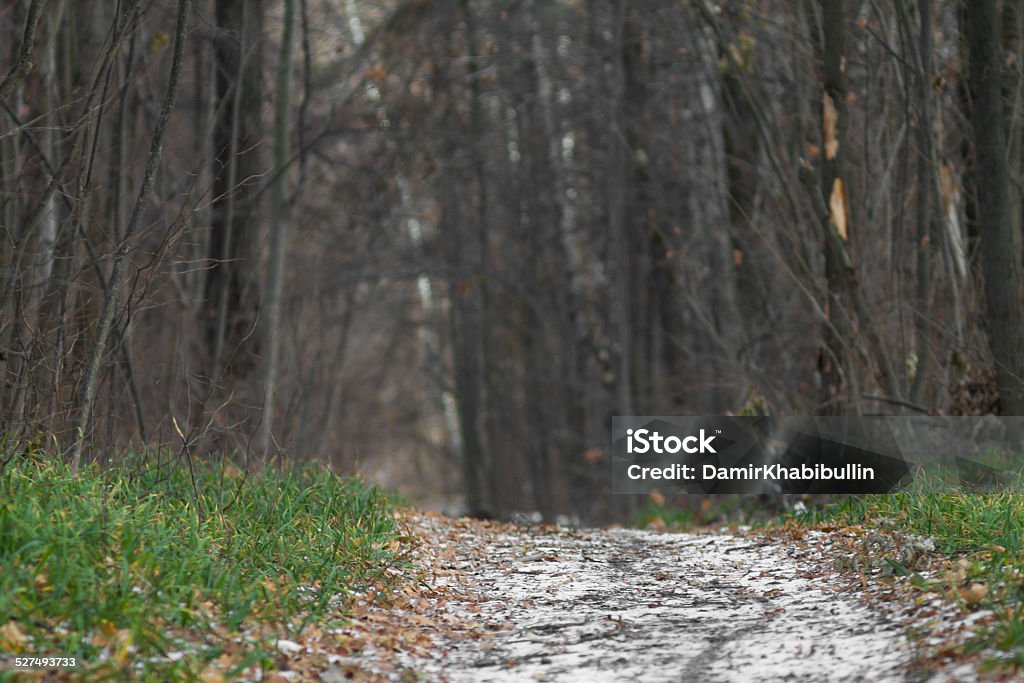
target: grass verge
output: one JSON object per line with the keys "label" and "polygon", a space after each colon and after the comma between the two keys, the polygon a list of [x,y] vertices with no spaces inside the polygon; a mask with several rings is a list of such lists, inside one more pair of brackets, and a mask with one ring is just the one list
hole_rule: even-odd
{"label": "grass verge", "polygon": [[206,469],[191,476],[187,469],[167,464],[108,469],[88,468],[76,475],[58,460],[20,457],[9,462],[0,475],[0,648],[9,667],[15,654],[77,656],[78,674],[88,678],[129,677],[147,680],[236,678],[256,669],[275,669],[275,639],[293,637],[311,624],[343,618],[348,597],[371,590],[387,592],[407,556],[392,505],[376,488],[312,468],[288,473],[270,471],[250,478],[233,469]]}
{"label": "grass verge", "polygon": [[[858,574],[867,572],[913,579],[910,584],[925,592],[935,592],[957,603],[964,612],[991,611],[992,616],[968,643],[955,645],[949,655],[984,653],[990,665],[1024,669],[1024,483],[1019,476],[1007,479],[999,493],[951,492],[949,481],[920,475],[907,491],[892,494],[846,497],[828,505],[810,504],[803,512],[771,515],[759,514],[748,496],[745,507],[741,498],[724,496],[707,499],[695,510],[654,493],[633,519],[633,526],[663,531],[684,531],[720,525],[746,523],[763,530],[793,530],[798,538],[806,529],[838,530],[850,537],[848,553],[836,558],[836,568]],[[928,555],[935,560],[928,581],[916,573],[928,563]]]}
{"label": "grass verge", "polygon": [[[943,584],[945,596],[958,602],[965,611],[992,610],[992,620],[965,645],[965,652],[1000,653],[989,659],[989,665],[1007,665],[1019,669],[1024,663],[1024,516],[1024,487],[1018,484],[1000,493],[980,494],[948,492],[932,493],[923,489],[891,494],[847,498],[834,504],[795,515],[792,521],[802,526],[830,525],[896,528],[932,540],[936,549],[947,561],[948,569],[931,582],[920,582],[920,587],[933,591]],[[906,569],[896,565],[897,574]]]}

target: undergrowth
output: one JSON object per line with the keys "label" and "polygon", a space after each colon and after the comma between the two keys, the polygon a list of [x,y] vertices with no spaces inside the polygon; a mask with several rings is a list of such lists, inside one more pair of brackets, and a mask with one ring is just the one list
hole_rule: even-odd
{"label": "undergrowth", "polygon": [[390,501],[378,490],[362,482],[312,468],[247,476],[232,467],[206,467],[192,473],[183,464],[134,461],[116,469],[87,468],[76,474],[58,459],[37,456],[10,458],[0,475],[0,653],[9,665],[15,654],[76,656],[85,677],[124,676],[154,680],[195,678],[218,657],[228,679],[251,667],[273,668],[273,639],[293,637],[311,623],[343,617],[347,597],[372,588],[385,592],[396,573],[386,570],[404,562],[404,551]]}

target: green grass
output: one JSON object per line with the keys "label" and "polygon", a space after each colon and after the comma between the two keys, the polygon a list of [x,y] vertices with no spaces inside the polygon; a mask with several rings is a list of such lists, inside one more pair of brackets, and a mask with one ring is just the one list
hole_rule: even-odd
{"label": "green grass", "polygon": [[[745,505],[741,497],[712,497],[695,511],[661,496],[652,496],[632,520],[633,526],[673,530],[688,530],[726,521],[752,523],[763,530],[792,525],[799,527],[826,526],[862,526],[867,538],[881,538],[870,529],[899,530],[912,535],[931,539],[935,549],[956,570],[938,582],[943,585],[919,584],[960,601],[965,610],[991,609],[996,616],[992,626],[982,631],[967,644],[966,652],[995,650],[1001,654],[991,663],[1024,667],[1024,480],[1015,463],[993,454],[987,466],[970,469],[974,462],[961,463],[956,470],[934,469],[916,474],[909,489],[893,494],[846,497],[826,506],[811,504],[805,512],[780,516],[759,515],[748,497]],[[902,564],[902,554],[915,555],[914,539],[905,538],[885,548],[863,546],[869,554],[886,553],[894,557],[864,557],[861,565],[888,564],[892,569],[885,574],[906,575],[913,572]],[[962,591],[976,582],[984,585],[987,592],[980,601]],[[981,490],[999,491],[990,493],[970,492]]]}
{"label": "green grass", "polygon": [[[980,633],[968,645],[968,651],[994,649],[1002,653],[993,663],[1024,665],[1024,520],[1024,484],[1019,481],[998,493],[985,494],[954,492],[934,493],[928,481],[922,481],[906,492],[848,498],[824,508],[810,510],[793,518],[797,523],[811,525],[815,523],[874,526],[882,525],[904,529],[911,534],[932,538],[937,549],[951,560],[962,560],[966,571],[957,580],[959,584],[982,583],[989,591],[980,602],[970,605],[964,604],[965,609],[992,609],[996,616],[994,625]],[[961,595],[953,585],[947,594],[957,599]]]}
{"label": "green grass", "polygon": [[682,495],[668,498],[659,494],[652,494],[630,520],[630,527],[672,531],[691,531],[728,523],[735,524],[758,523],[776,519],[776,514],[759,507],[755,498],[741,495],[720,495],[704,497],[698,506],[694,507],[686,504],[686,496]]}
{"label": "green grass", "polygon": [[[186,466],[135,463],[115,470],[86,469],[77,475],[56,459],[18,457],[0,473],[0,652],[77,655],[84,664],[152,680],[195,677],[224,650],[210,634],[243,634],[248,641],[234,672],[253,664],[273,666],[272,637],[290,637],[311,623],[344,613],[337,596],[371,587],[385,588],[392,574],[384,570],[404,561],[392,505],[377,489],[315,469],[246,477],[236,471],[211,468],[196,472],[194,484]],[[164,655],[173,651],[186,653],[180,660],[170,663]]]}

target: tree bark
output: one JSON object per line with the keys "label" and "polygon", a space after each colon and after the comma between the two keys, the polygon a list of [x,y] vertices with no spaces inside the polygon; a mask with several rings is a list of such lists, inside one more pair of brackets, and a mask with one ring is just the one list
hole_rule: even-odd
{"label": "tree bark", "polygon": [[971,0],[965,3],[970,60],[970,80],[971,118],[975,150],[974,178],[977,198],[977,213],[987,309],[987,331],[994,362],[1002,415],[1024,415],[1024,320],[1021,309],[1020,269],[1019,256],[1013,248],[1014,237],[1010,171],[1006,156],[1006,140],[1002,90],[1002,59],[998,34],[996,0]]}
{"label": "tree bark", "polygon": [[[919,32],[917,68],[917,107],[918,113],[917,130],[918,152],[917,159],[918,171],[916,219],[917,231],[915,246],[917,256],[916,271],[916,298],[914,314],[915,345],[917,362],[909,393],[910,402],[921,404],[932,401],[933,392],[929,391],[933,357],[931,345],[933,251],[937,243],[936,217],[938,213],[935,159],[932,125],[932,0],[919,0]],[[906,5],[900,5],[909,34],[910,26]]]}
{"label": "tree bark", "polygon": [[265,325],[266,360],[264,370],[264,396],[259,451],[264,459],[269,458],[271,445],[281,337],[281,305],[284,279],[288,229],[288,215],[285,168],[288,163],[289,147],[289,118],[295,27],[295,0],[284,0],[284,21],[277,76],[276,91],[274,146],[274,176],[271,199],[271,214],[270,267]]}
{"label": "tree bark", "polygon": [[263,0],[216,0],[217,28],[214,47],[217,97],[214,133],[215,173],[210,242],[208,249],[209,266],[205,286],[206,308],[203,313],[209,377],[215,383],[222,374],[243,374],[253,366],[258,336],[253,334],[258,310],[252,245],[259,233],[257,205],[258,191],[253,181],[263,173],[259,155],[262,63],[260,45],[262,40]]}
{"label": "tree bark", "polygon": [[[824,348],[819,360],[822,385],[821,414],[841,415],[848,409],[851,397],[857,397],[859,388],[852,361],[852,354],[847,353],[847,345],[852,339],[852,328],[848,311],[843,260],[836,247],[837,217],[831,211],[825,228],[825,271],[827,290],[827,305],[825,309],[829,319],[824,326]],[[821,191],[827,205],[833,196],[838,197],[840,208],[846,202],[842,166],[845,139],[846,85],[844,69],[845,35],[843,0],[826,0],[822,5],[822,53],[824,73],[822,114],[823,128]],[[845,226],[848,217],[843,215],[842,220]]]}

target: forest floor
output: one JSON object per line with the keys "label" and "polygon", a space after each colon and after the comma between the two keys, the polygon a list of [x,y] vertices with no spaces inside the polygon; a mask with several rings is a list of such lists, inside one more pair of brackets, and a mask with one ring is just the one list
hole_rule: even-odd
{"label": "forest floor", "polygon": [[[314,673],[323,680],[457,681],[964,681],[1009,679],[1008,670],[982,671],[983,654],[964,655],[963,643],[992,617],[989,611],[968,609],[941,586],[963,583],[957,563],[928,557],[927,545],[897,532],[822,525],[812,529],[788,526],[766,533],[671,534],[638,530],[577,530],[450,518],[418,512],[406,514],[412,535],[420,539],[418,564],[424,569],[419,581],[382,602],[368,599],[357,604],[346,627],[282,647],[297,668],[282,675],[290,681]],[[891,577],[884,567],[914,565],[913,576]]]}
{"label": "forest floor", "polygon": [[855,499],[766,521],[764,529],[712,528],[685,533],[680,511],[653,496],[636,529],[578,529],[453,518],[399,506],[372,486],[313,470],[255,475],[212,468],[194,473],[165,461],[122,470],[89,468],[77,473],[56,459],[26,455],[0,471],[0,680],[289,681],[493,682],[498,681],[955,681],[1020,680],[1024,640],[1024,492],[987,495],[904,493]]}

